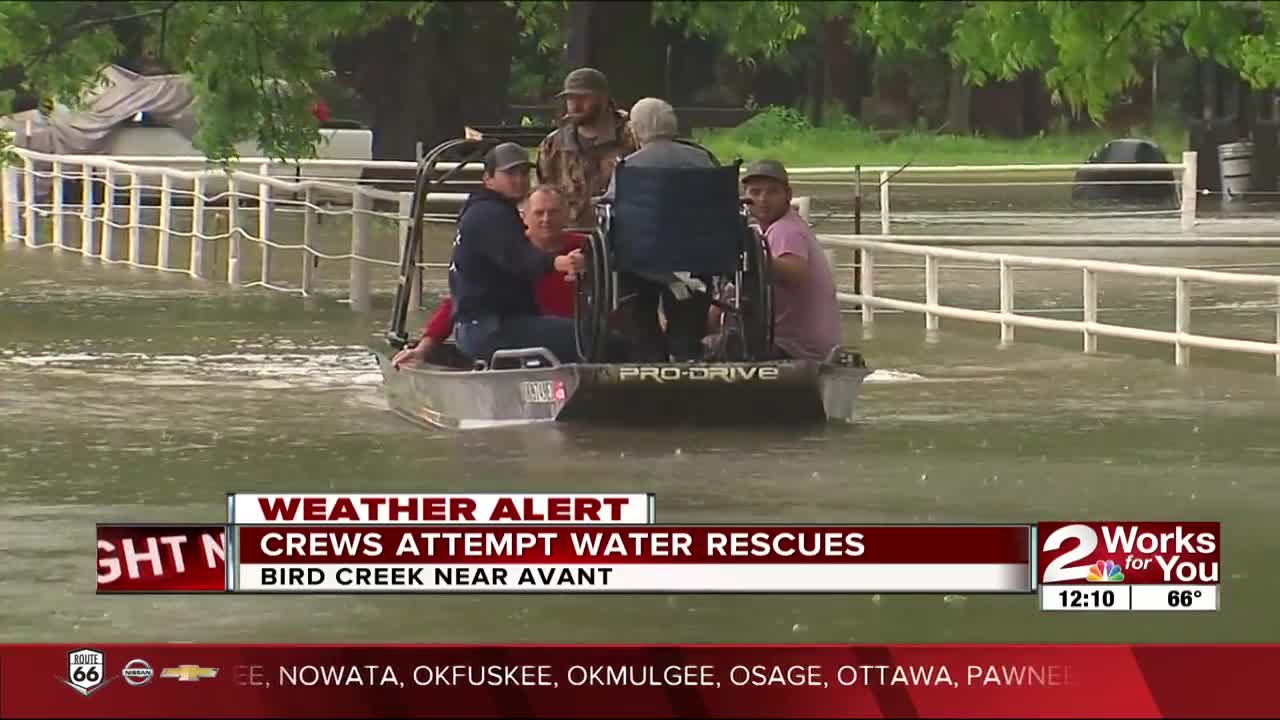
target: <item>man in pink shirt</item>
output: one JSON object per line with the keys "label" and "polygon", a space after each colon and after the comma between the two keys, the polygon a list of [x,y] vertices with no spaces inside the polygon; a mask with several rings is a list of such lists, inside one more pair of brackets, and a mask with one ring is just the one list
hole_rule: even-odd
{"label": "man in pink shirt", "polygon": [[825,360],[831,350],[841,343],[841,317],[831,267],[815,235],[807,224],[791,207],[792,193],[787,172],[781,163],[773,160],[759,160],[749,165],[743,179],[746,196],[751,202],[751,212],[758,222],[770,248],[775,312],[775,344],[780,356],[798,359]]}

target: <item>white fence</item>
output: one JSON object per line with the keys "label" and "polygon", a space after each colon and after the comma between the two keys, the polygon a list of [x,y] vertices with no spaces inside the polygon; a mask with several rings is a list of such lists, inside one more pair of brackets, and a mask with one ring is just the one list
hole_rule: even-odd
{"label": "white fence", "polygon": [[[218,170],[184,171],[153,164],[129,163],[100,156],[59,156],[17,149],[21,164],[0,170],[0,190],[3,194],[3,230],[5,241],[74,252],[109,263],[183,274],[202,279],[210,279],[205,253],[225,242],[225,279],[232,287],[259,287],[304,295],[312,295],[315,260],[349,261],[349,297],[353,309],[364,310],[370,305],[369,268],[376,265],[398,267],[399,261],[372,256],[372,219],[379,217],[397,222],[401,239],[409,221],[411,193],[386,191],[349,182],[271,177],[265,160],[257,173]],[[322,216],[350,216],[351,225],[350,249],[343,253],[323,252],[316,241]],[[298,287],[286,287],[273,283],[276,250],[302,251],[301,281]],[[288,207],[303,214],[301,237],[286,243],[272,237],[273,217]],[[241,270],[246,240],[260,246],[260,278],[246,281]],[[226,230],[214,233],[207,226],[215,203],[225,202]],[[155,225],[143,223],[144,193],[149,197],[158,196],[158,219]],[[143,231],[156,232],[156,264],[144,263]],[[179,267],[173,260],[177,243],[184,240],[189,244],[188,262]],[[175,228],[174,217],[179,212],[191,213],[187,229]],[[79,197],[68,198],[66,180],[80,183]],[[397,212],[374,211],[375,201],[395,204]],[[78,244],[70,243],[69,224],[78,222]],[[47,218],[48,239],[41,239],[39,219]],[[127,205],[117,207],[117,194],[127,192]],[[127,208],[127,221],[118,222],[115,217]],[[128,237],[124,248],[118,230]],[[158,177],[159,185],[143,182]],[[38,194],[37,184],[48,186]],[[319,167],[327,161],[313,161]],[[257,207],[242,208],[248,202]]]}
{"label": "white fence", "polygon": [[[875,191],[878,198],[877,215],[882,236],[891,234],[895,218],[905,219],[903,215],[895,216],[891,210],[891,187],[1036,186],[1074,185],[1076,181],[1055,181],[1049,180],[968,182],[951,180],[942,182],[894,180],[907,175],[941,176],[1042,175],[1048,173],[1072,172],[1087,168],[1091,171],[1111,173],[1163,171],[1174,175],[1179,199],[1177,212],[1183,231],[1191,231],[1197,223],[1197,152],[1183,152],[1182,163],[1029,164],[941,166],[869,166],[856,168],[866,175],[866,185]],[[819,182],[831,177],[839,185],[852,185],[855,167],[806,167],[789,169],[789,174],[801,182]],[[1126,211],[1116,213],[1102,213],[1107,216],[1132,216],[1152,212],[1164,215],[1166,211]],[[1107,185],[1142,184],[1157,184],[1151,180],[1134,181],[1105,181]],[[1022,219],[1030,218],[1027,213],[1015,213]]]}
{"label": "white fence", "polygon": [[[1181,163],[1020,164],[1000,165],[932,166],[793,167],[788,172],[801,183],[853,185],[855,170],[866,175],[866,186],[875,192],[881,234],[891,234],[895,216],[891,212],[891,191],[893,187],[922,187],[984,185],[1007,187],[1016,185],[1047,186],[1071,184],[1075,181],[1032,180],[1023,182],[1006,180],[973,183],[951,180],[943,182],[894,180],[900,176],[1031,175],[1086,169],[1103,172],[1161,171],[1176,176],[1174,183],[1180,187],[1178,213],[1183,230],[1191,230],[1196,224],[1197,202],[1196,179],[1197,153],[1184,151]],[[276,186],[288,176],[296,182],[314,182],[342,197],[352,196],[352,187],[365,182],[377,182],[383,185],[403,184],[405,192],[412,189],[412,179],[370,179],[361,177],[365,170],[413,173],[417,163],[404,161],[303,160],[288,166],[266,158],[241,158],[236,168],[251,168],[249,172],[238,169],[233,173],[244,186],[257,186],[259,177],[273,175],[277,178]],[[124,175],[154,176],[164,169],[167,176],[188,181],[196,175],[204,176],[204,192],[217,197],[228,191],[227,175],[220,171],[179,170],[175,168],[196,168],[206,163],[205,158],[160,156],[55,156],[17,149],[24,176],[49,177],[51,173],[32,168],[35,162],[59,162],[63,168],[87,167],[99,172],[111,168]],[[467,195],[462,192],[440,192],[432,195],[434,201],[460,205]],[[1134,182],[1150,185],[1159,181],[1107,181],[1111,186]],[[1169,211],[1126,211],[1115,215],[1131,216],[1146,212],[1165,213]],[[54,171],[64,177],[76,180],[80,173]],[[454,169],[456,163],[438,163],[440,170]]]}
{"label": "white fence", "polygon": [[[183,171],[164,165],[193,158],[70,156],[51,155],[16,149],[20,162],[2,169],[4,241],[79,253],[102,261],[207,279],[224,278],[232,287],[255,287],[312,295],[316,260],[347,262],[350,305],[358,311],[370,307],[370,268],[398,266],[409,221],[411,194],[368,187],[351,177],[352,165],[403,172],[417,168],[414,162],[352,163],[348,161],[303,161],[291,177],[271,176],[271,162],[261,157],[240,162],[239,167],[255,167],[258,172],[213,170]],[[1011,342],[1015,326],[1080,333],[1086,353],[1096,351],[1099,336],[1172,344],[1176,363],[1185,364],[1191,347],[1275,356],[1280,375],[1280,314],[1277,318],[1275,343],[1192,334],[1187,284],[1192,282],[1270,288],[1280,300],[1280,277],[1168,267],[970,251],[915,244],[945,240],[942,236],[893,236],[889,191],[899,173],[958,175],[1078,170],[1085,165],[1007,165],[1003,166],[867,167],[859,170],[876,178],[881,236],[823,235],[823,243],[828,249],[845,248],[857,251],[858,292],[840,294],[841,300],[860,305],[863,324],[873,324],[877,308],[924,313],[927,328],[936,328],[941,316],[1000,325],[1001,341]],[[1102,272],[1173,281],[1176,327],[1172,332],[1099,323],[1097,278]],[[1083,321],[1063,320],[1018,313],[1014,310],[1013,271],[1020,267],[1075,269],[1082,273]],[[941,305],[938,301],[938,262],[942,259],[978,261],[999,267],[1000,312]],[[926,301],[922,303],[877,295],[877,254],[889,252],[924,258]],[[1195,153],[1184,153],[1181,164],[1093,164],[1086,167],[1111,171],[1160,170],[1178,174],[1181,184],[1180,224],[1185,231],[1196,226]],[[349,250],[325,252],[316,240],[322,217],[349,216],[351,224]],[[283,250],[301,250],[301,278],[296,288],[276,283],[276,253]],[[853,167],[791,168],[795,178],[837,178],[842,184],[852,181]],[[285,243],[283,231],[273,238],[273,217],[286,208],[302,214],[302,227]],[[372,223],[378,217],[394,226],[395,246],[383,247],[385,257],[375,257]],[[258,244],[259,276],[254,281],[243,278],[244,242]],[[143,223],[143,192],[159,198],[156,224]],[[144,262],[143,230],[156,234],[155,264]],[[224,201],[225,229],[210,229],[211,205]],[[225,268],[209,273],[206,252],[225,250]],[[466,195],[449,191],[431,196],[434,202],[457,203]],[[984,243],[1017,244],[1018,236],[985,236]],[[81,181],[79,197],[68,197],[64,181]],[[187,262],[175,261],[179,242],[188,244]],[[190,212],[190,222],[181,228],[173,220],[179,212]],[[808,217],[810,198],[796,198],[797,207]],[[1197,237],[1187,242],[1238,241],[1243,239]],[[1140,244],[1152,237],[1115,238]],[[417,303],[422,287],[415,282],[412,302]],[[78,225],[79,241],[72,243],[70,229]],[[127,193],[127,203],[117,206],[118,193]],[[378,212],[376,203],[396,208]],[[1027,235],[1028,245],[1044,238]]]}
{"label": "white fence", "polygon": [[[1175,363],[1180,366],[1189,363],[1189,349],[1195,347],[1222,351],[1274,356],[1276,374],[1280,376],[1280,312],[1276,313],[1273,343],[1194,334],[1191,330],[1190,282],[1269,289],[1280,310],[1280,275],[1233,273],[1187,268],[985,252],[878,241],[861,236],[824,236],[825,246],[858,249],[861,253],[860,292],[838,294],[842,301],[860,304],[863,326],[874,324],[876,307],[924,314],[926,330],[937,330],[940,317],[1000,325],[1000,342],[1012,343],[1015,326],[1081,334],[1084,353],[1096,353],[1099,336],[1160,343],[1173,346]],[[1098,322],[1099,277],[1105,274],[1169,280],[1173,284],[1175,329],[1170,332]],[[1021,313],[1015,310],[1014,271],[1019,267],[1080,270],[1083,320],[1062,320]],[[946,305],[939,302],[939,261],[943,259],[972,261],[998,269],[999,312]],[[876,257],[883,252],[923,257],[925,303],[877,295]]]}

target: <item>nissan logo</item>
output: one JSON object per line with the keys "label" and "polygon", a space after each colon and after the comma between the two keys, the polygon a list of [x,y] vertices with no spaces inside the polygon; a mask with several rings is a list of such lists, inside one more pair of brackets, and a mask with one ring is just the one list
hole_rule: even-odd
{"label": "nissan logo", "polygon": [[139,659],[133,659],[126,664],[123,669],[121,674],[126,683],[137,688],[150,682],[154,674],[152,667],[145,660]]}

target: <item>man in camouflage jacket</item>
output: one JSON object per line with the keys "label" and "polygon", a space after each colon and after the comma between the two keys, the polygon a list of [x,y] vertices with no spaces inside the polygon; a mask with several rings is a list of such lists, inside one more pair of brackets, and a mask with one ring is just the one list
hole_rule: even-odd
{"label": "man in camouflage jacket", "polygon": [[584,229],[594,228],[596,222],[592,198],[605,193],[617,161],[640,148],[630,127],[626,113],[616,109],[610,100],[607,80],[604,74],[592,68],[578,68],[567,76],[560,96],[565,98],[567,110],[564,123],[544,139],[538,150],[537,176],[540,182],[557,185],[565,195],[569,211],[571,228]]}

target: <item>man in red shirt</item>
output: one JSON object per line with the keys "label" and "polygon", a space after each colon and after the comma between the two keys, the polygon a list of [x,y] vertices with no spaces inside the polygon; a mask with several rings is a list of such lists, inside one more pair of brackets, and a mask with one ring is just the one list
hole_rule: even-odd
{"label": "man in red shirt", "polygon": [[[568,216],[566,200],[560,190],[552,185],[540,185],[534,189],[526,199],[522,213],[529,241],[542,251],[563,254],[582,247],[587,239],[581,233],[565,232]],[[422,363],[434,349],[446,341],[453,330],[453,299],[447,296],[424,326],[422,338],[415,347],[402,350],[393,358],[393,365],[398,368],[405,363]],[[540,277],[534,287],[535,299],[544,315],[574,318],[575,287],[573,281],[563,274],[552,272]]]}

